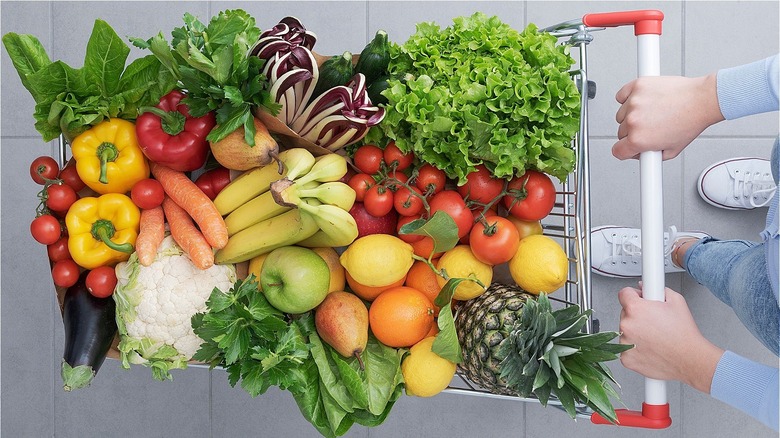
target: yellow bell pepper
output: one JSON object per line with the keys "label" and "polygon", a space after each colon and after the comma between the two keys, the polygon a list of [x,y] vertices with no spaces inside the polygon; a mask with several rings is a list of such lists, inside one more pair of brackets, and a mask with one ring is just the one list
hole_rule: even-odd
{"label": "yellow bell pepper", "polygon": [[127,260],[134,249],[134,245],[139,232],[140,211],[127,195],[116,193],[111,193],[96,197],[85,197],[78,200],[70,207],[65,219],[66,225],[69,234],[68,246],[72,259],[80,266],[86,269],[93,269],[100,266],[111,265]]}
{"label": "yellow bell pepper", "polygon": [[72,154],[76,162],[76,170],[83,182],[94,191],[101,194],[112,193],[127,193],[136,182],[149,177],[150,171],[148,162],[139,145],[134,124],[125,120],[114,118],[98,124],[76,137],[71,146]]}

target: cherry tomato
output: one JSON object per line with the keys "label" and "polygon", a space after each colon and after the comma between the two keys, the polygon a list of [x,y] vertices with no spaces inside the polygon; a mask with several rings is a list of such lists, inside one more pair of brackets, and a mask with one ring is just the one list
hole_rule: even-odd
{"label": "cherry tomato", "polygon": [[77,281],[80,273],[79,266],[71,259],[64,259],[55,263],[52,269],[52,275],[55,286],[66,288],[73,286]]}
{"label": "cherry tomato", "polygon": [[40,243],[46,245],[52,244],[58,241],[62,234],[62,228],[58,219],[51,215],[47,214],[36,217],[31,224],[31,233],[34,239]]}
{"label": "cherry tomato", "polygon": [[522,239],[531,235],[538,235],[543,234],[543,227],[540,221],[525,221],[518,219],[511,215],[506,218],[513,223],[519,234],[519,238]]}
{"label": "cherry tomato", "polygon": [[70,259],[72,258],[68,247],[68,237],[66,236],[61,237],[55,242],[47,246],[47,252],[49,259],[53,262],[57,262],[61,260]]}
{"label": "cherry tomato", "polygon": [[70,207],[79,197],[75,191],[71,186],[64,184],[52,184],[46,188],[46,195],[47,197],[46,204],[49,209],[60,212],[66,212]]}
{"label": "cherry tomato", "polygon": [[83,190],[86,186],[79,176],[74,164],[70,164],[63,168],[60,172],[59,177],[64,183],[72,188],[76,192]]}
{"label": "cherry tomato", "polygon": [[421,192],[427,196],[431,194],[436,194],[444,190],[446,179],[446,174],[441,170],[429,164],[425,164],[419,169],[415,184],[421,191]]}
{"label": "cherry tomato", "polygon": [[416,215],[414,216],[400,216],[398,219],[397,230],[396,235],[402,240],[408,243],[411,243],[419,241],[426,236],[414,234],[401,234],[400,231],[403,226],[413,221],[421,218],[421,215]]}
{"label": "cherry tomato", "polygon": [[471,230],[474,218],[471,211],[466,205],[464,200],[457,191],[451,190],[444,190],[434,195],[430,200],[429,205],[432,215],[439,211],[443,211],[449,215],[455,222],[458,228],[458,237],[462,238]]}
{"label": "cherry tomato", "polygon": [[488,226],[486,228],[482,221],[475,223],[470,233],[469,238],[471,249],[475,257],[484,263],[496,265],[509,261],[516,253],[520,241],[519,234],[512,222],[505,218],[498,216],[491,216],[485,219]]}
{"label": "cherry tomato", "polygon": [[477,202],[483,204],[488,204],[503,192],[504,180],[494,177],[484,165],[478,165],[476,171],[467,175],[467,182],[463,185],[458,187],[457,190],[463,197]]}
{"label": "cherry tomato", "polygon": [[513,179],[509,182],[508,189],[511,192],[502,199],[503,205],[509,209],[510,214],[519,219],[527,221],[537,221],[547,216],[551,211],[554,206],[556,195],[555,187],[550,177],[543,173],[533,170],[529,170],[521,176]]}
{"label": "cherry tomato", "polygon": [[409,177],[405,174],[401,172],[392,171],[388,173],[387,178],[383,184],[393,192],[395,192],[408,182]]}
{"label": "cherry tomato", "polygon": [[131,199],[135,205],[142,209],[151,209],[161,205],[165,196],[165,195],[162,185],[156,180],[149,178],[138,181],[132,188],[131,191]]}
{"label": "cherry tomato", "polygon": [[416,187],[401,187],[395,192],[394,199],[394,206],[397,212],[403,216],[412,216],[420,214],[424,207],[421,191]]}
{"label": "cherry tomato", "polygon": [[46,183],[45,179],[51,180],[56,179],[59,173],[59,165],[52,157],[46,156],[40,156],[31,163],[30,172],[32,179],[38,184],[42,185]]}
{"label": "cherry tomato", "polygon": [[92,270],[88,273],[85,281],[87,289],[93,296],[100,298],[106,298],[112,295],[117,284],[117,279],[114,268],[109,266],[101,266]]}
{"label": "cherry tomato", "polygon": [[356,193],[356,201],[363,202],[367,191],[377,183],[372,176],[364,173],[359,173],[351,177],[348,184]]}
{"label": "cherry tomato", "polygon": [[213,201],[216,197],[230,182],[230,170],[220,166],[204,173],[195,180],[195,183],[201,190],[205,194]]}
{"label": "cherry tomato", "polygon": [[382,217],[388,214],[393,209],[394,201],[394,196],[392,192],[384,186],[377,184],[368,189],[364,198],[364,207],[369,214],[375,217]]}
{"label": "cherry tomato", "polygon": [[384,162],[389,166],[393,166],[395,162],[395,170],[399,172],[404,170],[410,166],[414,160],[414,156],[411,152],[404,154],[396,145],[394,141],[390,141],[384,150],[383,153]]}
{"label": "cherry tomato", "polygon": [[362,172],[371,175],[375,174],[380,170],[383,159],[383,150],[376,146],[370,144],[359,147],[356,151],[353,157],[353,161],[356,167]]}

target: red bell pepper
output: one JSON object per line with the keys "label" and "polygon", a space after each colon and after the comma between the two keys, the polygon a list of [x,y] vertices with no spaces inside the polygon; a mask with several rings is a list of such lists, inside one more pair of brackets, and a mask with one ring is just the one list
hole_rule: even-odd
{"label": "red bell pepper", "polygon": [[145,107],[140,110],[141,114],[136,121],[136,131],[140,147],[149,160],[179,171],[192,171],[198,169],[204,165],[210,148],[206,138],[216,123],[215,113],[211,112],[198,118],[190,116],[188,106],[180,102],[186,95],[176,89],[161,98],[160,103],[155,107]]}
{"label": "red bell pepper", "polygon": [[195,180],[195,184],[213,201],[216,197],[230,182],[230,171],[226,168],[220,166],[204,173]]}

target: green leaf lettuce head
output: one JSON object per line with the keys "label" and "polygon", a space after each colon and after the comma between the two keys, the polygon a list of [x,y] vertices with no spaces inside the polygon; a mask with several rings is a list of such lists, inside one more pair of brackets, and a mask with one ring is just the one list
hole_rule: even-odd
{"label": "green leaf lettuce head", "polygon": [[557,38],[539,31],[532,23],[522,32],[518,32],[496,18],[477,12],[473,16],[455,18],[452,26],[442,29],[434,23],[418,23],[416,32],[402,45],[392,44],[389,87],[381,94],[388,99],[386,119],[380,125],[385,137],[394,140],[401,151],[412,151],[421,159],[443,170],[451,177],[465,183],[465,176],[483,162],[497,177],[509,177],[533,168],[563,179],[573,170],[575,157],[571,141],[579,127],[580,95],[568,71],[573,62],[565,45],[557,45]]}

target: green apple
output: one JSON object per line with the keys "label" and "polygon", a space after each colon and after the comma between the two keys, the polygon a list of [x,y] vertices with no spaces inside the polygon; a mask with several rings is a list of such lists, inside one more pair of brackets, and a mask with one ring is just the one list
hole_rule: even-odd
{"label": "green apple", "polygon": [[328,293],[330,282],[330,270],[324,259],[311,249],[294,246],[286,246],[271,251],[263,262],[260,274],[260,281],[263,292],[270,304],[282,312],[294,314],[306,312],[313,309],[322,302]]}

